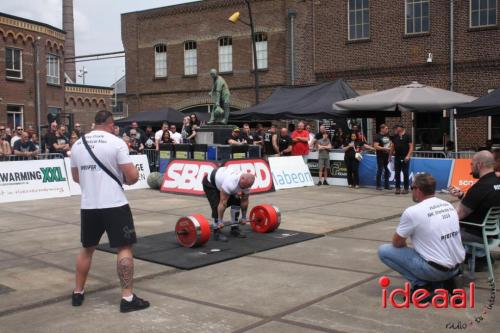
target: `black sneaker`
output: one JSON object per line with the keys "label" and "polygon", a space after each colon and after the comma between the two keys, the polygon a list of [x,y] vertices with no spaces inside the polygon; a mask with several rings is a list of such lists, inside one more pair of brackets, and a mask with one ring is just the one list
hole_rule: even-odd
{"label": "black sneaker", "polygon": [[382,187],[378,186],[380,187],[376,187],[377,192],[378,191],[382,191]]}
{"label": "black sneaker", "polygon": [[214,240],[216,241],[227,242],[228,240],[226,236],[222,233],[220,229],[216,229],[212,232],[214,232]]}
{"label": "black sneaker", "polygon": [[323,185],[330,185],[325,179],[323,182]]}
{"label": "black sneaker", "polygon": [[122,298],[120,304],[120,312],[124,313],[141,310],[148,308],[151,304],[147,301],[138,297],[134,294],[133,295],[133,299],[129,302]]}
{"label": "black sneaker", "polygon": [[245,238],[247,237],[245,233],[237,226],[233,226],[230,231],[230,235],[237,238]]}
{"label": "black sneaker", "polygon": [[82,293],[77,293],[73,292],[72,295],[72,306],[81,306],[84,300],[84,294]]}
{"label": "black sneaker", "polygon": [[319,182],[318,180],[317,186],[321,186],[322,184],[321,179]]}

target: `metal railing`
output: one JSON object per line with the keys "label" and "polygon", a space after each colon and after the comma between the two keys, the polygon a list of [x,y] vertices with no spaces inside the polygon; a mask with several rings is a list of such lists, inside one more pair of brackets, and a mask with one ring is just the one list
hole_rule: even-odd
{"label": "metal railing", "polygon": [[159,151],[158,151],[154,149],[144,149],[144,153],[147,157],[149,164],[150,170],[151,172],[160,170],[159,169]]}
{"label": "metal railing", "polygon": [[458,159],[472,159],[473,155],[478,152],[474,151],[460,151],[458,152],[449,152],[447,153],[449,157],[449,158]]}
{"label": "metal railing", "polygon": [[448,158],[448,157],[445,152],[441,151],[414,151],[412,155],[412,157],[427,158]]}
{"label": "metal railing", "polygon": [[27,156],[15,155],[7,155],[2,158],[3,157],[0,157],[0,161],[15,161],[36,160],[41,160],[58,159],[62,159],[66,156],[60,153],[42,153],[44,154],[39,154],[35,156],[25,157]]}

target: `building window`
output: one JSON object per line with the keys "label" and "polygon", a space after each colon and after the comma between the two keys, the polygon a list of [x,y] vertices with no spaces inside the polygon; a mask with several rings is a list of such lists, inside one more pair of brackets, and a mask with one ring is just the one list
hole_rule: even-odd
{"label": "building window", "polygon": [[47,83],[52,84],[59,85],[60,83],[60,60],[58,56],[50,54],[47,54],[46,59]]}
{"label": "building window", "polygon": [[197,75],[197,43],[194,41],[188,41],[184,43],[184,67],[185,67],[184,71],[185,75]]}
{"label": "building window", "polygon": [[476,27],[493,26],[497,25],[497,0],[470,0],[470,27]]}
{"label": "building window", "polygon": [[429,0],[406,0],[406,34],[412,34],[425,33],[429,32]]}
{"label": "building window", "polygon": [[[256,33],[255,36],[255,41],[257,57],[257,61],[258,69],[267,69],[268,67],[268,49],[267,34],[265,33]],[[254,65],[253,61],[252,62],[252,65],[254,69]],[[253,60],[253,55],[252,53],[252,61]]]}
{"label": "building window", "polygon": [[123,101],[118,101],[112,108],[112,113],[121,114],[125,113],[124,112],[124,105]]}
{"label": "building window", "polygon": [[155,46],[155,77],[167,77],[167,48],[165,44],[159,44]]}
{"label": "building window", "polygon": [[223,73],[224,72],[231,72],[232,70],[232,38],[230,37],[223,37],[219,39],[219,72]]}
{"label": "building window", "polygon": [[6,48],[5,58],[6,70],[6,77],[9,78],[22,79],[22,51],[19,49],[10,48]]}
{"label": "building window", "polygon": [[349,40],[365,39],[369,38],[369,0],[349,0],[348,16],[349,36]]}
{"label": "building window", "polygon": [[500,144],[500,116],[491,116],[491,138],[494,144]]}
{"label": "building window", "polygon": [[14,129],[18,127],[18,126],[23,127],[24,120],[23,119],[23,106],[17,105],[7,105],[7,127],[12,128]]}

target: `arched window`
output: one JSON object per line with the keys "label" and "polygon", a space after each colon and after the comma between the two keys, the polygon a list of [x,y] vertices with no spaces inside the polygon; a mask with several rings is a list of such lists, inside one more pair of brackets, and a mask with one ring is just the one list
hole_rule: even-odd
{"label": "arched window", "polygon": [[159,44],[155,45],[155,77],[167,77],[167,48],[165,44]]}
{"label": "arched window", "polygon": [[186,41],[184,44],[184,74],[187,75],[197,75],[197,45],[196,41]]}
{"label": "arched window", "polygon": [[232,38],[230,37],[221,37],[219,40],[219,47],[218,51],[219,55],[219,72],[223,73],[224,72],[231,72],[232,70]]}
{"label": "arched window", "polygon": [[[256,33],[255,34],[255,41],[257,57],[257,61],[258,69],[267,69],[268,67],[268,47],[267,34],[262,32],[258,32]],[[252,62],[253,67],[254,67],[254,63]],[[252,54],[252,58],[253,60],[253,56]]]}

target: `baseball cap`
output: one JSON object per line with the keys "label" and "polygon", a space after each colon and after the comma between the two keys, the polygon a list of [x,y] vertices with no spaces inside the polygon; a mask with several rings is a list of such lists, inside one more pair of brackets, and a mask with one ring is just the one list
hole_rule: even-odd
{"label": "baseball cap", "polygon": [[233,132],[239,132],[240,130],[240,128],[236,126],[236,127],[233,128]]}

